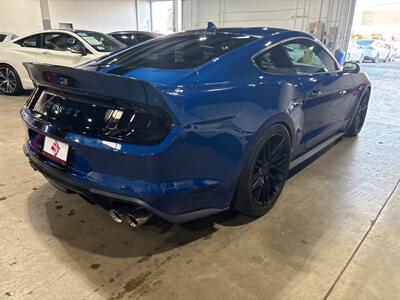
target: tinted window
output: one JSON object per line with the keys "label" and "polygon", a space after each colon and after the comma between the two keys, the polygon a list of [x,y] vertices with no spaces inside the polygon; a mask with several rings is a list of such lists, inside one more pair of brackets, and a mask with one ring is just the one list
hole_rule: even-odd
{"label": "tinted window", "polygon": [[136,38],[141,42],[142,42],[152,39],[153,37],[148,35],[142,34],[136,34]]}
{"label": "tinted window", "polygon": [[24,47],[27,47],[40,48],[40,34],[38,34],[36,35],[30,36],[21,40],[17,41],[16,43]]}
{"label": "tinted window", "polygon": [[259,68],[266,72],[280,74],[296,74],[295,70],[292,63],[280,45],[279,45],[259,55],[255,58],[255,62]]}
{"label": "tinted window", "polygon": [[97,51],[100,52],[112,52],[120,49],[125,47],[125,45],[121,43],[117,40],[112,37],[108,36],[108,35],[96,32],[86,31],[78,31],[77,34],[81,37],[91,46]]}
{"label": "tinted window", "polygon": [[66,51],[73,46],[78,45],[82,45],[76,38],[68,34],[62,33],[47,33],[43,35],[43,48],[54,50],[62,51]]}
{"label": "tinted window", "polygon": [[222,55],[241,45],[249,42],[255,39],[254,37],[233,34],[218,33],[214,34],[187,34],[173,35],[160,39],[154,39],[122,52],[105,60],[101,60],[98,64],[105,65],[112,63],[119,66],[119,70],[129,70],[135,67],[149,67],[170,69],[191,68],[196,67],[212,59]]}
{"label": "tinted window", "polygon": [[319,45],[312,41],[308,40],[294,40],[281,45],[289,57],[297,73],[311,73],[332,72],[337,70],[335,62],[328,52]]}
{"label": "tinted window", "polygon": [[6,37],[6,35],[4,34],[0,34],[0,42],[4,41],[4,40]]}
{"label": "tinted window", "polygon": [[125,34],[113,34],[112,37],[114,37],[114,38],[128,46],[130,46],[134,45],[138,43],[138,41],[135,36],[134,34],[127,33]]}

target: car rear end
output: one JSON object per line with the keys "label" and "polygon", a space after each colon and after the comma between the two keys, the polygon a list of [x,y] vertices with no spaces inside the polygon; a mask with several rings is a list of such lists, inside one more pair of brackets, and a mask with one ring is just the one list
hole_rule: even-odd
{"label": "car rear end", "polygon": [[[76,192],[107,209],[134,207],[142,208],[172,222],[182,222],[228,209],[235,190],[235,179],[239,172],[238,161],[243,150],[241,143],[244,137],[235,137],[237,131],[231,129],[232,123],[222,118],[215,118],[212,111],[200,109],[200,115],[185,111],[185,107],[198,102],[195,84],[197,80],[197,65],[206,63],[214,57],[254,39],[214,35],[205,40],[196,35],[184,36],[179,35],[152,45],[152,41],[77,68],[32,64],[25,65],[36,88],[21,113],[28,130],[27,140],[23,148],[33,168],[39,171],[55,186],[66,192]],[[218,52],[210,52],[213,39],[219,45]],[[180,45],[191,48],[187,55]],[[206,51],[206,58],[195,51]],[[151,50],[165,54],[161,56],[154,55]],[[201,90],[198,96],[204,97],[205,93]],[[197,42],[206,43],[203,49]]]}

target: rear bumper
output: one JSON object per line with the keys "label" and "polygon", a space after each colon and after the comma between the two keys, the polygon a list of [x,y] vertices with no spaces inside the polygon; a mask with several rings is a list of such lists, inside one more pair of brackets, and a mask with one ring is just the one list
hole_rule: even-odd
{"label": "rear bumper", "polygon": [[[178,139],[178,129],[171,131],[170,135],[159,145],[146,147],[129,144],[123,144],[107,143],[96,138],[63,131],[39,120],[25,107],[21,111],[22,118],[27,126],[28,138],[24,147],[24,151],[32,167],[44,175],[48,181],[60,189],[67,192],[75,192],[87,197],[97,195],[110,198],[111,202],[120,202],[142,206],[161,218],[174,223],[180,223],[220,212],[229,208],[236,184],[236,179],[232,174],[238,165],[234,157],[227,157],[225,152],[217,152],[198,143],[185,143]],[[70,145],[70,150],[68,167],[62,167],[43,156],[41,147],[34,141],[36,136],[45,135],[60,140]]]}
{"label": "rear bumper", "polygon": [[94,196],[108,197],[111,203],[121,203],[143,207],[163,219],[172,223],[181,223],[211,215],[227,210],[228,208],[219,209],[217,208],[207,208],[175,215],[174,214],[170,214],[155,207],[143,200],[127,195],[114,193],[97,187],[89,187],[85,186],[73,179],[62,171],[41,160],[38,155],[33,154],[28,148],[30,146],[24,145],[23,150],[25,155],[28,159],[30,164],[35,171],[39,171],[53,186],[62,191],[68,193],[77,193],[92,200]]}

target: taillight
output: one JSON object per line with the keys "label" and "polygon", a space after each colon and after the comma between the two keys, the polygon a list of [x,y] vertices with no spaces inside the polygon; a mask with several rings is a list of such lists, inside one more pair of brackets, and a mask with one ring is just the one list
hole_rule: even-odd
{"label": "taillight", "polygon": [[60,93],[46,90],[39,89],[35,95],[27,105],[28,108],[35,117],[67,131],[71,131],[104,139],[124,141],[137,144],[146,145],[154,145],[159,143],[167,136],[170,131],[173,121],[169,114],[159,108],[145,106],[141,106],[131,103],[129,105],[117,104],[111,101]]}
{"label": "taillight", "polygon": [[168,134],[172,125],[172,121],[167,114],[160,110],[144,108],[141,108],[136,110],[114,110],[111,115],[103,132],[104,136],[111,138],[114,138],[140,144],[159,144]]}

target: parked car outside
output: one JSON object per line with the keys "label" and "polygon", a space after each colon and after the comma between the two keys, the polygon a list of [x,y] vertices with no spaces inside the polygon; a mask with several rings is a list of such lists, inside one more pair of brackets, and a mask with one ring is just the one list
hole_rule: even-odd
{"label": "parked car outside", "polygon": [[346,63],[342,68],[325,46],[309,34],[277,28],[216,28],[210,25],[208,30],[196,30],[173,34],[145,42],[75,68],[34,64],[25,64],[37,88],[21,111],[28,132],[24,152],[34,169],[39,171],[56,187],[64,191],[77,193],[109,210],[111,217],[118,222],[125,220],[133,227],[139,226],[153,214],[172,222],[184,222],[233,208],[252,217],[259,217],[271,209],[282,191],[290,168],[294,168],[343,135],[354,136],[360,132],[366,116],[371,86],[367,76],[361,72],[358,63]]}
{"label": "parked car outside", "polygon": [[18,35],[16,35],[12,33],[4,32],[0,32],[0,44],[3,43],[10,41],[18,37],[16,36]]}
{"label": "parked car outside", "polygon": [[364,53],[362,48],[353,40],[351,40],[349,44],[349,47],[347,53],[347,59],[345,60],[355,62],[362,63],[364,59]]}
{"label": "parked car outside", "polygon": [[28,62],[42,63],[65,66],[75,66],[103,56],[120,49],[124,48],[124,45],[115,39],[105,34],[93,31],[77,30],[47,30],[21,37],[4,44],[0,44],[0,92],[9,95],[17,95],[22,93],[26,89],[33,89],[33,84],[23,64],[23,63]]}
{"label": "parked car outside", "polygon": [[389,50],[384,46],[384,42],[379,40],[369,39],[363,39],[361,40],[357,40],[357,44],[360,46],[364,53],[364,59],[367,60],[371,61],[374,63],[380,61],[386,62],[389,58]]}
{"label": "parked car outside", "polygon": [[123,43],[127,46],[132,46],[146,41],[154,38],[162,36],[161,34],[152,32],[140,31],[116,31],[118,32],[113,32],[108,34]]}
{"label": "parked car outside", "polygon": [[394,44],[388,41],[386,42],[384,42],[384,47],[389,51],[387,61],[394,61],[394,59],[396,55],[396,50]]}

